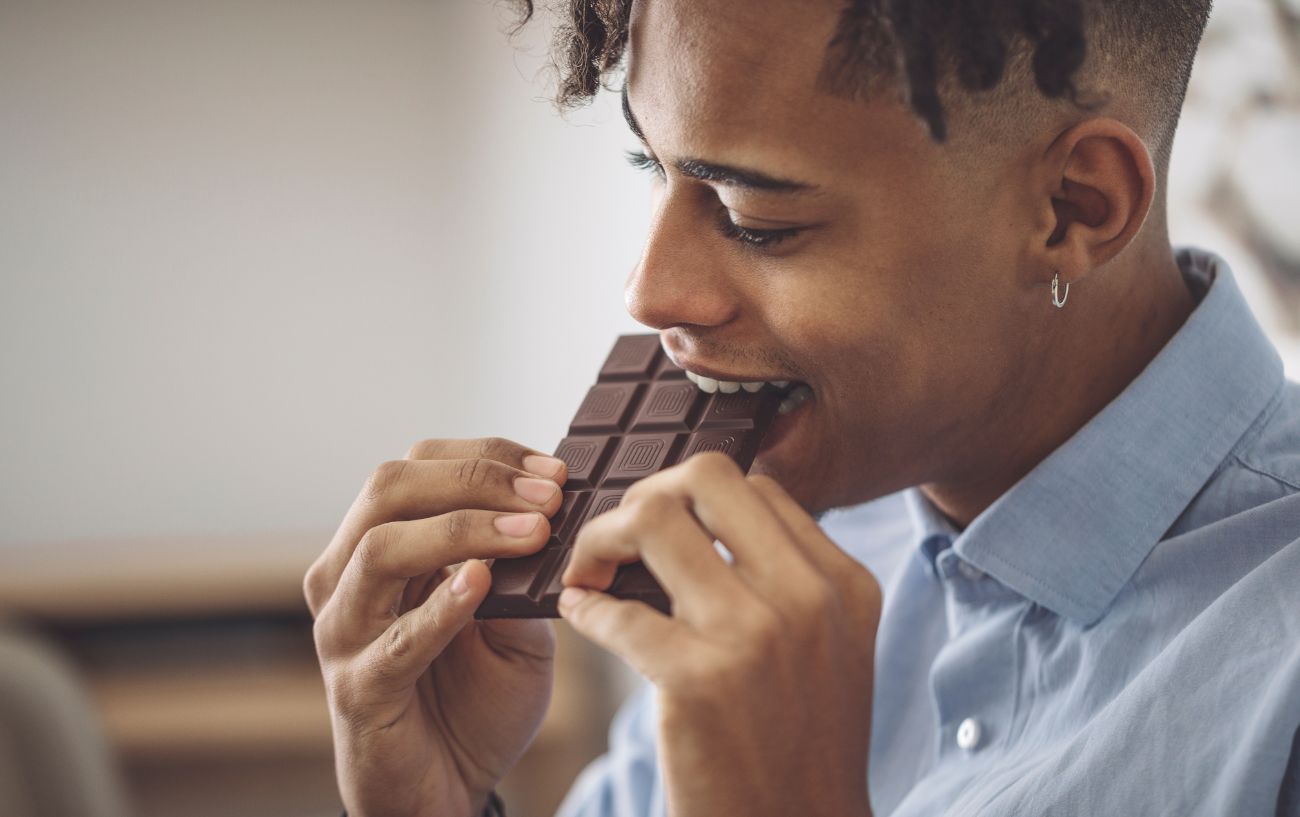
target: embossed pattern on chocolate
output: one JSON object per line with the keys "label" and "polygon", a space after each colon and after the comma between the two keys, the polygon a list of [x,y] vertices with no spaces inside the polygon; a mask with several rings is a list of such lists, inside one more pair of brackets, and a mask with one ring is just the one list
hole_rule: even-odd
{"label": "embossed pattern on chocolate", "polygon": [[[631,484],[700,452],[715,451],[730,455],[744,471],[749,469],[763,435],[774,418],[783,395],[769,383],[756,392],[704,393],[663,353],[657,334],[620,336],[554,453],[569,466],[562,507],[551,519],[551,538],[540,552],[519,558],[496,560],[492,565],[492,588],[476,612],[476,618],[525,618],[556,617],[561,578],[579,528],[592,518],[616,507]],[[621,567],[609,591],[615,597],[639,600],[667,613],[671,602],[644,565],[637,563]]]}

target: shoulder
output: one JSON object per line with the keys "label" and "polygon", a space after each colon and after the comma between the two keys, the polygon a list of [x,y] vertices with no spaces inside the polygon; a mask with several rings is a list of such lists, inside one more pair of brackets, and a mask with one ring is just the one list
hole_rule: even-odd
{"label": "shoulder", "polygon": [[1300,493],[1300,383],[1287,380],[1271,403],[1234,451],[1233,458],[1238,464],[1258,475],[1274,481],[1283,492]]}
{"label": "shoulder", "polygon": [[1212,535],[1220,530],[1235,540],[1262,526],[1270,529],[1271,553],[1290,540],[1300,538],[1300,468],[1300,383],[1284,380],[1274,395],[1182,514],[1166,533],[1167,539],[1195,532]]}

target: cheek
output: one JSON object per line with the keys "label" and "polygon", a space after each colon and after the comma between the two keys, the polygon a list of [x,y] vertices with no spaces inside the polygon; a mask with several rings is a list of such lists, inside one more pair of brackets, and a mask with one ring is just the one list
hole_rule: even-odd
{"label": "cheek", "polygon": [[875,406],[870,414],[915,415],[944,394],[973,393],[1002,380],[1013,339],[1008,337],[1008,288],[1013,277],[1012,260],[995,259],[987,237],[949,233],[920,240],[864,243],[834,258],[826,258],[776,280],[766,295],[771,306],[770,321],[782,347],[807,368],[810,379],[824,381],[823,397],[832,405],[849,401],[858,412],[864,400]]}
{"label": "cheek", "polygon": [[763,321],[771,330],[775,343],[807,379],[827,385],[834,382],[846,356],[853,350],[861,346],[874,320],[867,310],[869,300],[864,292],[862,275],[844,273],[833,263],[806,261],[770,281],[764,288],[763,301],[767,304]]}
{"label": "cheek", "polygon": [[892,211],[876,202],[839,222],[840,227],[820,238],[810,252],[760,272],[758,297],[777,344],[806,369],[811,379],[823,379],[838,392],[875,392],[876,398],[914,403],[942,386],[951,389],[982,372],[990,372],[1015,340],[1008,336],[1008,324],[1017,323],[1007,311],[1016,308],[1017,272],[1014,235],[996,225],[1012,223],[1001,215],[1005,202],[988,200],[978,214],[972,215],[969,201],[916,189]]}

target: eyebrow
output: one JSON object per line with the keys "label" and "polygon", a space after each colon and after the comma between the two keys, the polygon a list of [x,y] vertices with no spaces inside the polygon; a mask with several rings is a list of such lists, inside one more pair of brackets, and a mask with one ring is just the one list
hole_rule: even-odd
{"label": "eyebrow", "polygon": [[[690,158],[677,160],[674,166],[679,172],[688,177],[766,192],[797,193],[817,191],[817,186],[809,183],[780,178],[755,170]],[[629,128],[642,144],[648,146],[647,140],[630,107],[627,87],[625,83],[622,92],[622,112]]]}

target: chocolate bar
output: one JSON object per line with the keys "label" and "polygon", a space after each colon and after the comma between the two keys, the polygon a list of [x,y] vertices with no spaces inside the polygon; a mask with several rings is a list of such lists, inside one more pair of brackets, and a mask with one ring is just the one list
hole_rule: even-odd
{"label": "chocolate bar", "polygon": [[[619,336],[554,455],[569,466],[561,507],[551,519],[551,536],[542,550],[523,557],[494,560],[491,589],[475,613],[476,618],[558,618],[557,599],[563,587],[560,582],[579,529],[591,519],[617,506],[630,484],[704,451],[726,452],[747,472],[784,395],[780,389],[767,382],[757,392],[705,393],[665,356],[656,334]],[[645,566],[640,562],[621,566],[608,592],[618,598],[639,600],[666,613],[672,612],[669,598]]]}

